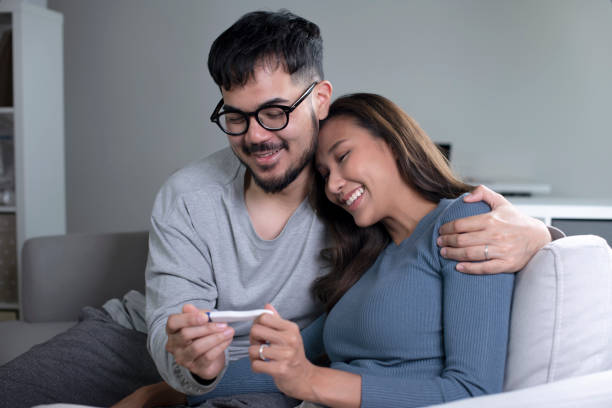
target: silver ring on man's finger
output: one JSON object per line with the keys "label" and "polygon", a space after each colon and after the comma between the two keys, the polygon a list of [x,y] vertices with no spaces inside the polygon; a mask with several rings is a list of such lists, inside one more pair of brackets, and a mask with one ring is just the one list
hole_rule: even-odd
{"label": "silver ring on man's finger", "polygon": [[269,347],[269,345],[265,343],[262,343],[259,348],[259,358],[263,361],[269,361],[269,359],[268,359],[263,355],[263,351],[265,347]]}
{"label": "silver ring on man's finger", "polygon": [[489,260],[488,251],[488,245],[485,245],[484,250],[484,254],[485,260]]}

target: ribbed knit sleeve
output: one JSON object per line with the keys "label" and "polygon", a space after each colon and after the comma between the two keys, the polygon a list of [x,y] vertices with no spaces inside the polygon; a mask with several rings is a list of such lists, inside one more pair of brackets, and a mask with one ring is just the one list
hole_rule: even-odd
{"label": "ribbed knit sleeve", "polygon": [[[435,253],[431,253],[432,258],[438,258],[441,266],[442,290],[442,311],[444,366],[439,376],[427,378],[402,378],[398,376],[384,376],[371,372],[362,372],[362,407],[419,407],[479,395],[500,392],[502,388],[508,337],[509,319],[514,276],[510,274],[486,275],[469,275],[455,271],[456,262],[445,259]],[[434,230],[447,221],[488,211],[486,204],[465,204],[459,199],[449,206],[441,216]]]}

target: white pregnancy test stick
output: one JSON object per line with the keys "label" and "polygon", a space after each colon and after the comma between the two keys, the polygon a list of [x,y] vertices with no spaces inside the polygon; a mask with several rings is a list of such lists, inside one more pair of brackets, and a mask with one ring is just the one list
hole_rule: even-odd
{"label": "white pregnancy test stick", "polygon": [[223,322],[227,323],[243,321],[248,321],[253,320],[259,316],[263,314],[273,314],[273,312],[269,310],[265,309],[254,309],[256,310],[240,311],[216,311],[206,312],[210,322]]}

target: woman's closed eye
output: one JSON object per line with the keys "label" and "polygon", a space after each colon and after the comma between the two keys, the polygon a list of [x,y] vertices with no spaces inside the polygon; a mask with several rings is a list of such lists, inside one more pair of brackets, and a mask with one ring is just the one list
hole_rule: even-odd
{"label": "woman's closed eye", "polygon": [[347,151],[338,155],[337,160],[338,163],[340,163],[344,161],[350,153],[350,150]]}

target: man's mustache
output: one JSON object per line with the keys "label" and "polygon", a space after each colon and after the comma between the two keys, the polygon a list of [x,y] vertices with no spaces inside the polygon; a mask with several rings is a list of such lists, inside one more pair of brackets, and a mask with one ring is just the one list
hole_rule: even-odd
{"label": "man's mustache", "polygon": [[253,144],[247,145],[243,143],[242,150],[245,154],[251,154],[255,153],[264,152],[274,151],[282,149],[286,149],[289,147],[285,141],[280,143],[269,143]]}

